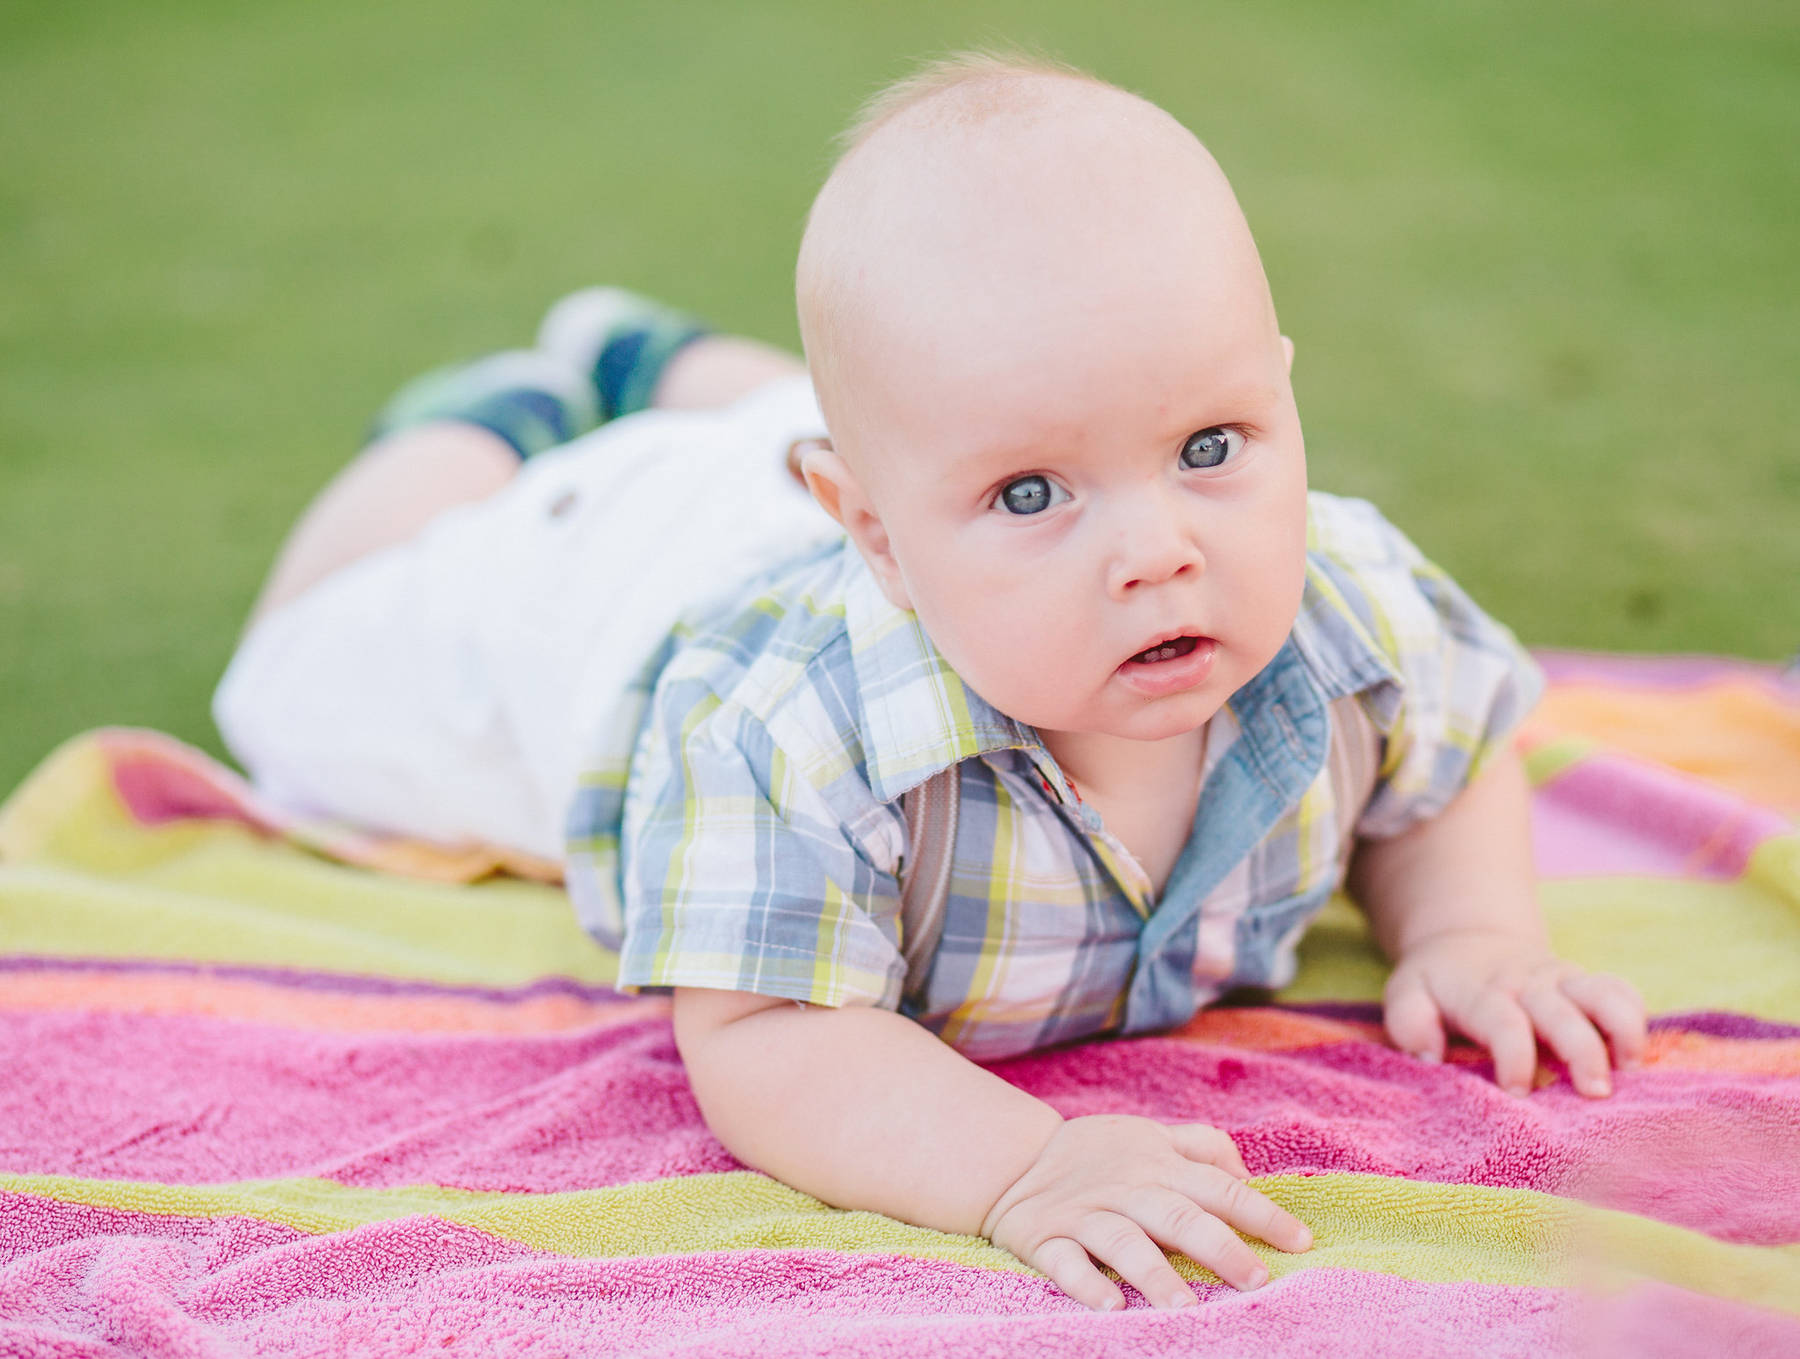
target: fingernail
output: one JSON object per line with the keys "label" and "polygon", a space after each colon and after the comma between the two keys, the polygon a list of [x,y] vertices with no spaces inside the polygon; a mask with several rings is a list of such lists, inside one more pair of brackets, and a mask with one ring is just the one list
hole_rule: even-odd
{"label": "fingernail", "polygon": [[1528,1095],[1529,1091],[1528,1086],[1517,1084],[1510,1084],[1505,1087],[1507,1093],[1516,1098],[1523,1099]]}
{"label": "fingernail", "polygon": [[1197,1305],[1198,1301],[1197,1297],[1190,1292],[1175,1297],[1170,1304],[1172,1308],[1187,1308]]}
{"label": "fingernail", "polygon": [[1267,1282],[1269,1276],[1266,1268],[1259,1267],[1245,1277],[1245,1291],[1259,1288]]}
{"label": "fingernail", "polygon": [[1612,1086],[1610,1080],[1605,1077],[1601,1077],[1587,1082],[1586,1093],[1594,1097],[1609,1097],[1612,1093]]}
{"label": "fingernail", "polygon": [[1310,1230],[1303,1227],[1298,1236],[1298,1249],[1302,1251],[1311,1249],[1314,1243],[1314,1238]]}
{"label": "fingernail", "polygon": [[1437,1064],[1441,1063],[1441,1057],[1436,1051],[1422,1050],[1412,1054],[1417,1061],[1428,1064]]}
{"label": "fingernail", "polygon": [[1102,1305],[1101,1310],[1108,1312],[1114,1312],[1125,1309],[1125,1302],[1122,1297],[1116,1296],[1106,1300]]}

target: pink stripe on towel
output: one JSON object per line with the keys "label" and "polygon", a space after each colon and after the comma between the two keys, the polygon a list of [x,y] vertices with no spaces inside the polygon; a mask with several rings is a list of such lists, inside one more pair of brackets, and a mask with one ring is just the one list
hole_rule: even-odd
{"label": "pink stripe on towel", "polygon": [[1538,872],[1550,878],[1620,874],[1729,880],[1741,876],[1756,846],[1793,828],[1784,818],[1694,779],[1654,765],[1596,753],[1576,763],[1536,790],[1533,803],[1533,835]]}
{"label": "pink stripe on towel", "polygon": [[1777,692],[1792,692],[1800,686],[1789,672],[1768,663],[1711,655],[1656,655],[1536,649],[1532,652],[1552,685],[1601,683],[1639,691],[1681,691],[1721,682],[1753,682]]}
{"label": "pink stripe on towel", "polygon": [[[13,1170],[189,1184],[309,1174],[369,1187],[428,1183],[476,1190],[562,1191],[740,1168],[704,1127],[664,1018],[529,1037],[350,1036],[189,1017],[0,1013],[0,1048],[23,1055],[14,1080],[0,1086],[0,1163]],[[1109,1112],[1215,1123],[1233,1134],[1253,1172],[1351,1171],[1564,1193],[1589,1184],[1615,1204],[1736,1241],[1800,1241],[1800,1077],[1650,1067],[1621,1075],[1612,1100],[1586,1101],[1560,1079],[1521,1102],[1498,1091],[1479,1056],[1429,1067],[1375,1042],[1349,1041],[1290,1051],[1249,1049],[1164,1037],[1085,1045],[1006,1063],[995,1069],[1068,1115]],[[1728,1140],[1743,1153],[1730,1183],[1654,1169],[1647,1177],[1611,1174],[1611,1166],[1641,1162],[1661,1139],[1692,1147]]]}

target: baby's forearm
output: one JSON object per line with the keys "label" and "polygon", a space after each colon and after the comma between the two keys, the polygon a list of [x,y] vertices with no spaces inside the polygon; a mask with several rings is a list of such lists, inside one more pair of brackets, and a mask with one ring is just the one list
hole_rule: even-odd
{"label": "baby's forearm", "polygon": [[1496,752],[1482,772],[1441,814],[1391,839],[1363,842],[1351,863],[1347,887],[1368,915],[1377,940],[1389,957],[1398,960],[1416,943],[1450,932],[1474,931],[1518,934],[1542,942],[1545,928],[1536,900],[1529,829],[1529,785],[1520,759],[1510,750]]}
{"label": "baby's forearm", "polygon": [[677,1032],[689,1076],[707,1122],[721,1142],[744,1162],[836,1207],[866,1209],[939,1230],[976,1235],[991,1205],[1029,1168],[1064,1120],[1050,1106],[976,1065],[914,1022],[890,1011],[862,1006],[835,1009],[777,1004],[713,1026],[692,1017],[720,993],[676,992]]}

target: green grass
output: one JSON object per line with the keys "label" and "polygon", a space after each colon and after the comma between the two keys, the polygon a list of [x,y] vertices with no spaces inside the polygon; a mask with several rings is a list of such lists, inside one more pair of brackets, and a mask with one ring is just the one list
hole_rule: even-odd
{"label": "green grass", "polygon": [[1317,486],[1371,496],[1530,643],[1783,657],[1800,645],[1800,172],[1800,11],[1785,0],[1287,2],[800,4],[397,3],[0,3],[0,788],[9,787],[59,739],[100,723],[152,724],[217,751],[206,700],[284,528],[353,448],[372,410],[408,375],[449,358],[526,341],[546,302],[574,285],[612,279],[661,294],[737,330],[791,344],[791,252],[834,133],[864,94],[919,56],[1005,38],[1039,45],[1158,99],[1211,143],[1240,189],[1299,357],[1296,373]]}

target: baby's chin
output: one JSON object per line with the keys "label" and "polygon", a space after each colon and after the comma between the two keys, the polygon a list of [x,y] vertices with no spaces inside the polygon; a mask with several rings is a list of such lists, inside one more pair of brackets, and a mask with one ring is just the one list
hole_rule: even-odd
{"label": "baby's chin", "polygon": [[[1170,740],[1193,733],[1206,725],[1216,713],[1220,705],[1210,701],[1196,701],[1181,705],[1169,705],[1172,710],[1140,715],[1109,730],[1109,734],[1125,739],[1148,743]],[[1173,711],[1178,706],[1182,711]]]}
{"label": "baby's chin", "polygon": [[1145,703],[1134,711],[1106,713],[1065,714],[1044,723],[1025,723],[1041,731],[1080,737],[1099,737],[1145,743],[1167,741],[1192,734],[1207,724],[1222,705],[1213,696],[1191,692]]}

